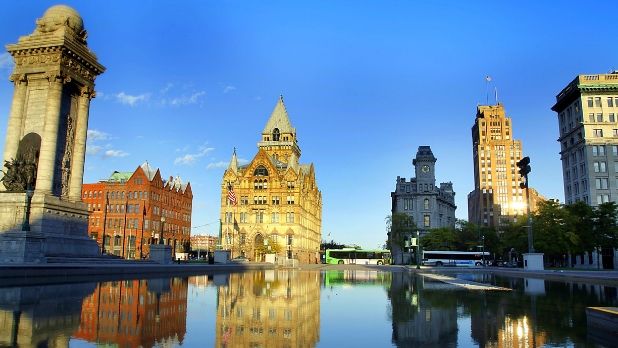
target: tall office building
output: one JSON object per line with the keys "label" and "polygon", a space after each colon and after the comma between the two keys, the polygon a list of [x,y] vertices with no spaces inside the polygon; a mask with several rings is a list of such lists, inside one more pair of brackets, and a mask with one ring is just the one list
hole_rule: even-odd
{"label": "tall office building", "polygon": [[[298,260],[303,263],[319,263],[319,249],[321,240],[322,198],[316,181],[314,164],[299,164],[301,151],[297,141],[296,129],[292,126],[282,98],[280,97],[262,132],[257,154],[247,165],[240,165],[234,151],[230,164],[223,177],[221,189],[221,212],[222,230],[221,243],[224,248],[231,251],[233,257],[241,255],[253,260],[263,260],[266,254],[278,254],[279,257]],[[230,188],[233,190],[237,205],[230,201]]]}
{"label": "tall office building", "polygon": [[618,110],[618,70],[610,74],[579,75],[562,90],[556,97],[556,103],[551,109],[558,114],[560,151],[562,164],[565,199],[567,205],[581,200],[592,206],[611,201],[618,202],[618,124],[616,117]]}
{"label": "tall office building", "polygon": [[[511,118],[506,116],[504,106],[500,103],[494,105],[478,105],[475,122],[472,128],[473,154],[475,188],[468,196],[468,221],[478,225],[497,227],[526,216],[527,211],[525,190],[520,188],[521,179],[516,164],[523,156],[521,140],[513,140],[512,123]],[[534,189],[529,188],[531,211],[536,210],[537,201],[543,199]]]}

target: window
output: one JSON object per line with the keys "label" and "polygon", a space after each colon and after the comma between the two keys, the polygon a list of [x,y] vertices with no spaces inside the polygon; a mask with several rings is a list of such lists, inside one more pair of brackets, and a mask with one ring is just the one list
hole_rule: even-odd
{"label": "window", "polygon": [[287,196],[287,204],[289,205],[293,205],[294,203],[294,196]]}
{"label": "window", "polygon": [[595,97],[594,100],[594,106],[597,107],[601,107],[601,97]]}
{"label": "window", "polygon": [[612,145],[612,153],[614,156],[618,156],[618,146],[616,145]]}
{"label": "window", "polygon": [[613,102],[613,98],[611,97],[607,97],[607,105],[608,107],[612,107],[614,106]]}
{"label": "window", "polygon": [[603,133],[602,129],[593,129],[594,138],[595,137],[603,137]]}
{"label": "window", "polygon": [[232,223],[233,221],[232,212],[226,212],[225,217],[225,222],[228,223]]}
{"label": "window", "polygon": [[595,178],[596,188],[597,189],[607,189],[608,187],[608,178],[597,178],[596,180]]}
{"label": "window", "polygon": [[601,113],[597,113],[596,116],[596,121],[599,122],[603,122],[603,114]]}
{"label": "window", "polygon": [[602,195],[597,195],[597,203],[600,204],[609,202],[609,195],[607,194],[600,194]]}
{"label": "window", "polygon": [[613,137],[618,137],[618,129],[613,129],[613,134],[612,132]]}
{"label": "window", "polygon": [[587,106],[589,107],[593,107],[593,99],[592,97],[588,97],[587,100]]}
{"label": "window", "polygon": [[425,216],[424,214],[424,227],[430,227],[430,215],[426,214]]}
{"label": "window", "polygon": [[274,128],[272,135],[273,141],[279,141],[280,139],[280,132],[278,128]]}
{"label": "window", "polygon": [[271,223],[278,223],[279,221],[279,213],[277,212],[273,212],[271,216]]}
{"label": "window", "polygon": [[247,214],[248,216],[247,212],[241,212],[240,215],[240,223],[247,223]]}
{"label": "window", "polygon": [[429,209],[429,199],[425,198],[424,201],[424,209],[427,210]]}
{"label": "window", "polygon": [[589,122],[595,122],[594,115],[594,113],[589,113]]}
{"label": "window", "polygon": [[294,223],[294,214],[293,212],[290,212],[286,213],[286,223]]}
{"label": "window", "polygon": [[254,176],[268,176],[268,172],[266,168],[265,167],[260,165],[254,171]]}
{"label": "window", "polygon": [[248,196],[241,196],[240,203],[242,205],[248,205]]}
{"label": "window", "polygon": [[272,196],[272,204],[275,205],[279,205],[280,203],[280,197],[278,196]]}
{"label": "window", "polygon": [[263,215],[264,215],[263,211],[256,211],[255,216],[255,222],[258,223],[263,223]]}
{"label": "window", "polygon": [[608,118],[609,118],[609,122],[616,122],[615,119],[615,114],[613,113],[609,113]]}

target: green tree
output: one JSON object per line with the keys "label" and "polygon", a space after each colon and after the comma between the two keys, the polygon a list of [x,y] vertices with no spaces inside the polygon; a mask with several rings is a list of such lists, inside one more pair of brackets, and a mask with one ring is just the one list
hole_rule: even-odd
{"label": "green tree", "polygon": [[533,219],[534,247],[536,251],[544,252],[547,260],[554,264],[563,262],[565,253],[572,249],[578,244],[579,240],[576,233],[568,225],[571,220],[571,217],[568,210],[563,208],[559,203],[552,201],[544,201],[539,203]]}
{"label": "green tree", "polygon": [[618,247],[618,227],[616,222],[618,217],[618,205],[613,202],[608,202],[600,205],[596,208],[593,215],[594,217],[594,236],[593,243],[597,246],[604,248],[614,248]]}
{"label": "green tree", "polygon": [[577,254],[593,250],[595,246],[593,226],[594,226],[594,209],[582,201],[575,202],[577,203],[563,206],[568,213],[567,228],[567,233],[570,237],[571,243],[567,252],[570,254]]}
{"label": "green tree", "polygon": [[437,228],[429,231],[426,235],[421,238],[421,244],[424,250],[457,250],[458,243],[458,239],[454,229],[448,228]]}
{"label": "green tree", "polygon": [[403,263],[403,253],[405,246],[405,242],[416,230],[416,225],[410,216],[404,213],[395,213],[386,217],[386,221],[388,233],[389,247],[394,258],[396,254],[401,253],[401,263]]}

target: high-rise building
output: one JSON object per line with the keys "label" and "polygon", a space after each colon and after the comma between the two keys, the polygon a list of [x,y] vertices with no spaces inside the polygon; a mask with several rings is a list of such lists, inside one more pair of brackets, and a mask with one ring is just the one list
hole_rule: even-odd
{"label": "high-rise building", "polygon": [[562,90],[556,97],[556,103],[552,108],[558,115],[560,152],[562,164],[565,199],[566,204],[582,201],[592,206],[611,201],[618,202],[618,123],[616,119],[618,112],[618,71],[609,74],[579,75]]}
{"label": "high-rise building", "polygon": [[[526,216],[527,208],[527,202],[525,190],[519,187],[522,180],[516,164],[523,156],[522,144],[520,140],[513,139],[512,124],[511,118],[506,116],[504,106],[500,103],[494,105],[478,105],[475,122],[472,128],[473,156],[475,188],[468,196],[468,221],[478,225],[497,227]],[[535,211],[537,203],[543,199],[536,190],[529,188],[531,211]]]}
{"label": "high-rise building", "polygon": [[[262,260],[265,254],[276,254],[281,258],[296,259],[304,263],[319,263],[319,249],[321,241],[322,198],[316,182],[314,164],[299,164],[301,151],[298,145],[296,131],[291,124],[282,97],[280,97],[262,133],[261,140],[258,144],[258,151],[252,161],[245,165],[239,165],[235,150],[228,168],[224,174],[221,189],[221,211],[222,231],[221,242],[224,249],[231,250],[233,257],[244,256],[252,260]],[[230,189],[235,193],[236,205],[230,198]]]}
{"label": "high-rise building", "polygon": [[98,183],[84,184],[82,188],[82,201],[87,204],[89,213],[88,228],[89,236],[98,242],[102,252],[130,259],[148,258],[150,251],[150,244],[157,244],[162,237],[163,243],[172,246],[173,258],[185,258],[189,247],[191,224],[192,192],[190,183],[183,183],[179,177],[163,180],[158,169],[154,170],[146,161],[133,172],[114,172],[108,179],[99,181]]}

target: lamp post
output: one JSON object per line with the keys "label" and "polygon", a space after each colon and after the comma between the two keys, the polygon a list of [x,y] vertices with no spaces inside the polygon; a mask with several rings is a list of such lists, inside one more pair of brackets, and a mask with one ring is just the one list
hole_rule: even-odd
{"label": "lamp post", "polygon": [[416,269],[420,269],[421,257],[421,250],[420,235],[420,231],[418,230],[416,231],[417,241],[417,260]]}
{"label": "lamp post", "polygon": [[29,225],[30,214],[31,202],[33,194],[33,190],[29,184],[25,192],[26,194],[26,204],[25,211],[24,220],[22,224],[22,231],[30,231],[30,223]]}
{"label": "lamp post", "polygon": [[164,226],[165,222],[165,218],[163,215],[160,219],[161,223],[161,231],[159,241],[159,245],[164,245],[163,236]]}

